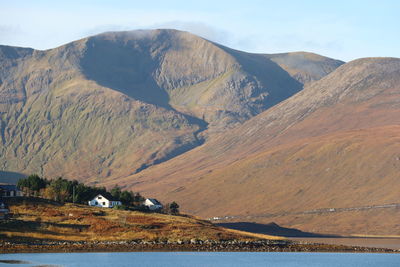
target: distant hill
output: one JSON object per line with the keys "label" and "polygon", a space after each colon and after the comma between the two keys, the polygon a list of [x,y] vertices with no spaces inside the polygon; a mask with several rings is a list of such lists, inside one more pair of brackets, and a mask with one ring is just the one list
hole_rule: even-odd
{"label": "distant hill", "polygon": [[[233,215],[261,222],[270,222],[271,218],[262,214],[293,213],[325,208],[367,207],[373,205],[399,203],[400,198],[398,173],[400,166],[399,148],[400,116],[400,58],[367,58],[353,61],[343,65],[320,80],[307,85],[304,90],[256,116],[239,126],[210,140],[204,145],[170,161],[123,180],[123,184],[130,185],[134,183],[139,190],[150,191],[165,200],[172,199],[189,204],[181,206],[187,211],[207,217]],[[400,235],[400,228],[396,221],[400,213],[396,208],[386,209],[374,209],[318,216],[303,214],[273,218],[277,223],[307,231],[326,233]]]}
{"label": "distant hill", "polygon": [[236,126],[242,123],[302,90],[304,81],[317,80],[343,63],[320,56],[302,53],[272,55],[250,54],[230,49],[191,34],[174,30],[151,30],[147,31],[110,32],[82,39],[57,48],[44,51],[6,46],[0,46],[0,168],[5,171],[40,174],[49,178],[61,176],[71,179],[84,180],[93,184],[108,182],[115,184],[122,178],[135,174],[151,166],[173,158],[202,144],[210,136]]}
{"label": "distant hill", "polygon": [[0,171],[0,183],[15,184],[17,184],[18,180],[26,177],[24,174],[13,172],[4,171]]}
{"label": "distant hill", "polygon": [[270,54],[265,56],[273,61],[288,72],[291,76],[303,84],[309,83],[318,80],[322,78],[331,72],[344,63],[344,62],[321,56],[317,54],[305,52],[291,52],[293,53]]}

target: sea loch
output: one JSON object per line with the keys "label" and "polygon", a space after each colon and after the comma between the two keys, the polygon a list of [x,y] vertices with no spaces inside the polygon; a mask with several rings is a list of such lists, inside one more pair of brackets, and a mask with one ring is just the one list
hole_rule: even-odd
{"label": "sea loch", "polygon": [[[24,254],[8,254],[0,255],[0,266],[66,266],[71,267],[112,266],[114,267],[127,266],[192,266],[273,266],[290,267],[294,266],[299,267],[305,266],[309,267],[316,266],[334,267],[339,266],[384,266],[388,267],[393,266],[399,266],[400,260],[400,254],[358,253],[276,253],[228,252],[209,253],[195,252],[131,252],[127,253],[46,253]],[[14,261],[14,265],[5,263],[10,262]]]}

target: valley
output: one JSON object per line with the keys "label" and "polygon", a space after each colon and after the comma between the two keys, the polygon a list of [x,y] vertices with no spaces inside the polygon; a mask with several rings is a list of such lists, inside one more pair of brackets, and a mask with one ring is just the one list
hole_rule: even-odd
{"label": "valley", "polygon": [[315,233],[349,235],[400,235],[399,208],[390,204],[399,203],[400,137],[400,58],[362,58],[347,63],[308,52],[269,54],[248,53],[232,49],[186,32],[171,30],[139,30],[122,32],[109,32],[81,39],[56,48],[44,51],[0,45],[0,166],[4,179],[12,180],[20,174],[36,173],[47,178],[62,177],[108,188],[118,185],[125,189],[152,195],[165,202],[179,201],[183,211],[203,218],[222,217],[266,223],[276,222],[281,225]]}

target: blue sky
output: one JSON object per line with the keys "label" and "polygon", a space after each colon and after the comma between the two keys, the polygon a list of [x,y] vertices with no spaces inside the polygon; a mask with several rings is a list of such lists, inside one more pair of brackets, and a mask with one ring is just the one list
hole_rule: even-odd
{"label": "blue sky", "polygon": [[296,1],[274,0],[220,1],[216,0],[188,1],[157,1],[79,0],[60,1],[38,0],[34,1],[12,0],[0,0],[0,44],[46,49],[55,47],[74,40],[106,31],[160,28],[174,28],[191,32],[233,48],[250,52],[265,53],[273,53],[295,51],[308,51],[347,61],[361,57],[378,56],[400,57],[400,1],[383,0],[379,1],[360,0],[334,1],[301,0]]}

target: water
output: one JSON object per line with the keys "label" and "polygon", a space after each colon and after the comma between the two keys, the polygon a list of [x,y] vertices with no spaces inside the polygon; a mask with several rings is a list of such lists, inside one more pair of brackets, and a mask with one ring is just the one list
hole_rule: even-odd
{"label": "water", "polygon": [[154,266],[172,267],[179,266],[227,266],[231,267],[236,266],[293,266],[298,267],[305,266],[309,267],[316,266],[332,267],[345,266],[355,266],[359,267],[372,266],[400,266],[400,254],[346,253],[275,253],[253,252],[126,252],[122,253],[48,253],[26,254],[4,254],[0,255],[0,262],[3,260],[17,260],[30,262],[23,264],[16,264],[0,263],[0,266],[23,266],[27,267],[40,266],[54,266],[89,267],[94,266],[98,267],[105,266],[109,267],[130,266],[141,266],[139,267]]}
{"label": "water", "polygon": [[302,238],[298,238],[290,238],[291,240],[302,241],[310,243],[321,243],[338,245],[357,246],[368,247],[383,248],[396,249],[400,249],[400,238]]}

